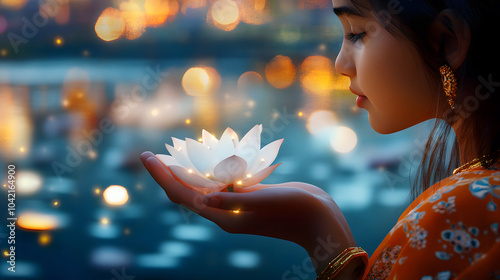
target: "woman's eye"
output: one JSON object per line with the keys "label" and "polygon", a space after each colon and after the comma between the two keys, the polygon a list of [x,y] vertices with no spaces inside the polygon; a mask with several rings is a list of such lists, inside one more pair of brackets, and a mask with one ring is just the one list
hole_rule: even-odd
{"label": "woman's eye", "polygon": [[362,33],[353,34],[355,33],[350,33],[346,34],[346,39],[352,42],[352,43],[356,43],[359,40],[363,38],[366,34],[366,32],[360,32]]}

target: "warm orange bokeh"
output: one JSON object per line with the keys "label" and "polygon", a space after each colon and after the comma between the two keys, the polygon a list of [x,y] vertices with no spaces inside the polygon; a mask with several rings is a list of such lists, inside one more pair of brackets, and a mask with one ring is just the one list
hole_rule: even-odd
{"label": "warm orange bokeh", "polygon": [[332,92],[334,88],[335,84],[335,74],[334,63],[328,58],[321,56],[310,56],[304,60],[300,68],[300,77],[301,85],[304,91],[311,94],[315,94],[326,95]]}
{"label": "warm orange bokeh", "polygon": [[125,28],[125,21],[122,17],[120,11],[113,8],[109,7],[102,12],[96,23],[95,28],[96,33],[102,40],[107,41],[111,41],[115,40],[119,38],[123,35]]}
{"label": "warm orange bokeh", "polygon": [[295,79],[296,73],[296,68],[290,58],[282,55],[278,55],[271,60],[266,66],[265,70],[265,74],[268,81],[272,86],[279,89],[283,89],[291,86]]}
{"label": "warm orange bokeh", "polygon": [[240,22],[240,10],[238,6],[238,3],[232,0],[216,0],[211,6],[207,14],[207,23],[212,24],[216,27],[222,30],[227,31],[232,31],[237,27]]}
{"label": "warm orange bokeh", "polygon": [[121,17],[125,20],[126,27],[125,30],[125,37],[130,40],[136,39],[142,36],[145,31],[146,23],[146,16],[144,12],[138,4],[135,1],[131,0],[128,2],[124,2],[120,4]]}
{"label": "warm orange bokeh", "polygon": [[22,8],[27,4],[28,0],[0,0],[0,7],[8,8],[9,9],[18,10]]}
{"label": "warm orange bokeh", "polygon": [[242,0],[238,2],[240,10],[240,15],[241,21],[248,24],[257,25],[261,25],[270,22],[272,19],[269,6],[270,1],[262,0]]}
{"label": "warm orange bokeh", "polygon": [[17,221],[18,226],[24,229],[31,230],[51,230],[56,228],[60,226],[60,224],[58,220],[55,216],[33,212],[27,212],[20,215]]}
{"label": "warm orange bokeh", "polygon": [[191,96],[207,96],[211,95],[217,91],[220,86],[221,82],[221,78],[217,71],[213,68],[209,67],[195,67],[189,69],[184,75],[182,81],[182,86],[186,93]]}
{"label": "warm orange bokeh", "polygon": [[246,88],[250,88],[255,86],[259,86],[263,84],[263,80],[262,76],[258,73],[253,71],[249,71],[244,73],[239,77],[237,84],[239,90],[245,90]]}

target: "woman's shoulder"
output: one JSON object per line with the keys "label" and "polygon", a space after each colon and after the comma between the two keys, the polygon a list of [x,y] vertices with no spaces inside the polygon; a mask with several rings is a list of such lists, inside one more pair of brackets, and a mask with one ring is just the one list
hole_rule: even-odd
{"label": "woman's shoulder", "polygon": [[479,168],[453,175],[435,184],[423,193],[410,205],[402,216],[404,217],[415,209],[420,208],[426,205],[433,205],[438,201],[442,201],[442,199],[453,199],[455,205],[459,204],[463,207],[467,208],[472,207],[476,207],[480,204],[485,206],[484,210],[493,211],[500,210],[500,162],[486,169]]}

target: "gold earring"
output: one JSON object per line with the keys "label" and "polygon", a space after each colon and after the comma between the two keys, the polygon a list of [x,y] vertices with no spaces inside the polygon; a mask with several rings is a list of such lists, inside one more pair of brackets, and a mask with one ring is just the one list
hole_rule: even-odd
{"label": "gold earring", "polygon": [[453,110],[455,109],[455,105],[454,105],[456,97],[457,87],[457,81],[456,77],[451,68],[451,67],[445,64],[446,65],[441,66],[440,68],[440,72],[442,79],[443,86],[445,93],[448,98],[448,101],[451,108]]}

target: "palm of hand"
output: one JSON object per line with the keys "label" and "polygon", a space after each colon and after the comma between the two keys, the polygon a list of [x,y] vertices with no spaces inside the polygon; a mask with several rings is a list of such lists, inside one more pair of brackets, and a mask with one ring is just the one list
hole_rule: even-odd
{"label": "palm of hand", "polygon": [[[306,248],[311,241],[331,230],[343,233],[348,226],[340,210],[330,196],[320,188],[309,184],[294,182],[272,185],[265,185],[261,184],[246,188],[240,193],[221,192],[209,194],[204,196],[193,190],[189,185],[175,177],[152,153],[147,152],[140,156],[144,164],[155,180],[164,190],[171,201],[182,205],[217,224],[224,230],[231,233],[242,233],[267,236],[292,241]],[[349,230],[347,239],[352,239]],[[339,236],[340,240],[347,237]]]}

